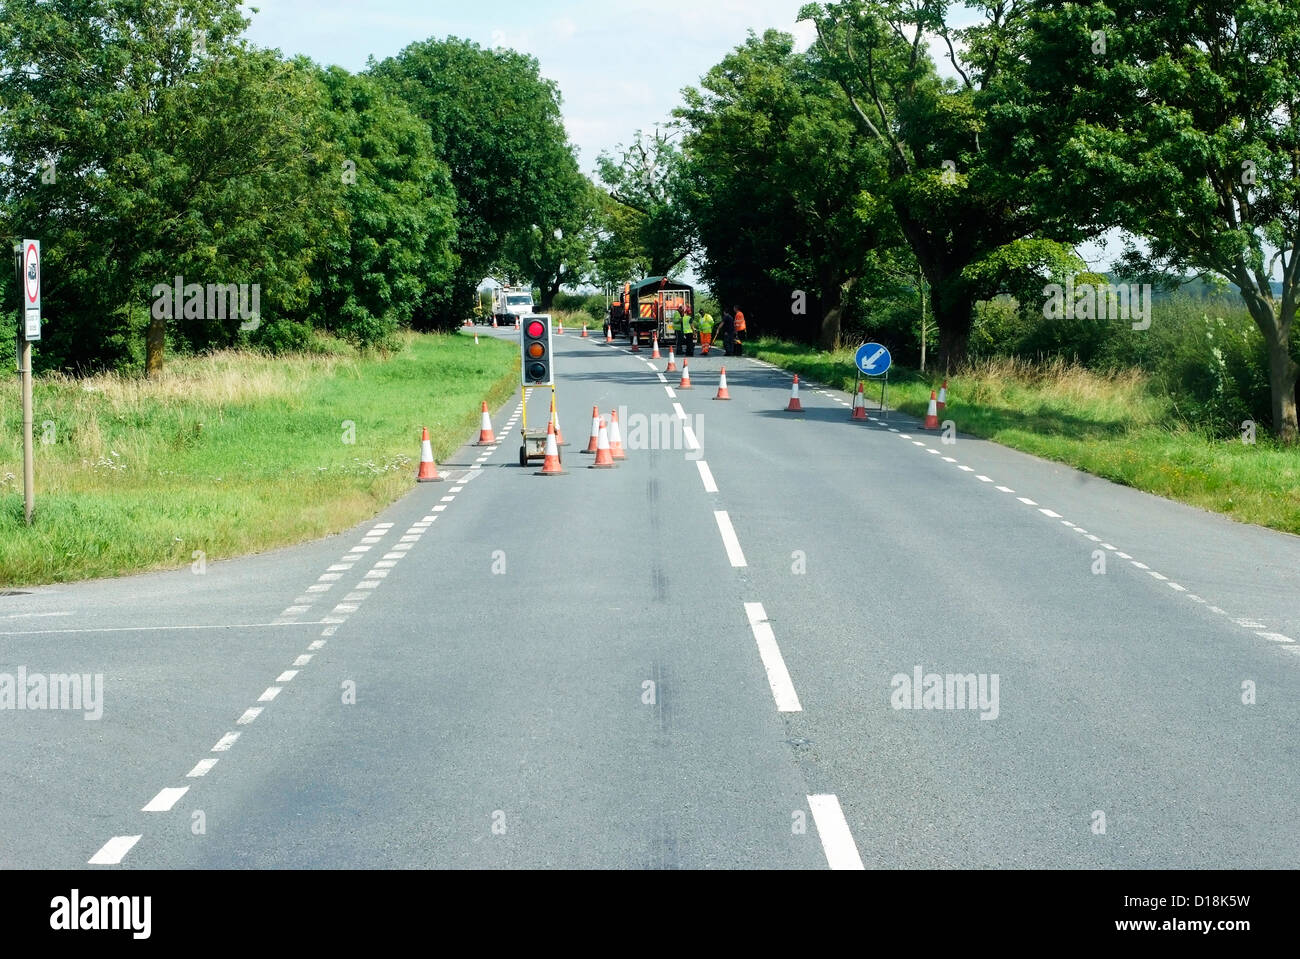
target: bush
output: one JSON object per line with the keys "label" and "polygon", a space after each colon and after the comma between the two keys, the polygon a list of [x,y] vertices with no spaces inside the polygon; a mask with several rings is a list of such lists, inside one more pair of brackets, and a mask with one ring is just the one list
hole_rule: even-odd
{"label": "bush", "polygon": [[1262,337],[1244,305],[1230,298],[1209,299],[1180,295],[1153,300],[1150,329],[1134,330],[1129,320],[1046,320],[1039,313],[1002,298],[978,304],[969,347],[973,358],[1009,357],[1027,360],[1076,362],[1098,373],[1114,373],[1136,367],[1151,374],[1153,384],[1172,400],[1177,416],[1189,425],[1217,438],[1237,433],[1243,420],[1272,424],[1266,355]]}

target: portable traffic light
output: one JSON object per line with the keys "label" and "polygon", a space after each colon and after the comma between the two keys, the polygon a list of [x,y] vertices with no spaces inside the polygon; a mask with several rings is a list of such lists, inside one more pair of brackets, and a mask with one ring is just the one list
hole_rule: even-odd
{"label": "portable traffic light", "polygon": [[521,320],[522,382],[523,386],[554,386],[552,362],[551,317],[547,315],[529,315]]}

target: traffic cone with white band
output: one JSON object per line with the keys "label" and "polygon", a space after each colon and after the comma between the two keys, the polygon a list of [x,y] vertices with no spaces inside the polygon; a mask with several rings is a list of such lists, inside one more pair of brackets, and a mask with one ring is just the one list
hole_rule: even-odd
{"label": "traffic cone with white band", "polygon": [[937,401],[935,391],[932,391],[928,406],[927,412],[923,426],[923,429],[932,430],[939,428],[939,422],[937,414]]}
{"label": "traffic cone with white band", "polygon": [[602,418],[599,422],[598,446],[595,461],[589,468],[602,469],[611,469],[615,468],[605,422]]}
{"label": "traffic cone with white band", "polygon": [[730,400],[731,398],[729,394],[726,377],[725,367],[721,367],[718,392],[714,399],[717,400]]}
{"label": "traffic cone with white band", "polygon": [[482,404],[480,437],[475,446],[491,446],[496,445],[496,440],[494,434],[486,401],[483,401]]}
{"label": "traffic cone with white band", "polygon": [[627,459],[626,454],[622,443],[617,410],[612,410],[610,415],[609,442],[613,459],[618,460]]}
{"label": "traffic cone with white band", "polygon": [[786,411],[795,412],[803,412],[803,408],[799,396],[799,379],[797,373],[793,379],[791,395]]}
{"label": "traffic cone with white band", "polygon": [[864,421],[869,419],[865,405],[864,384],[859,381],[857,393],[854,396],[854,401],[851,419]]}
{"label": "traffic cone with white band", "polygon": [[565,475],[565,471],[561,468],[554,421],[548,423],[545,457],[542,471],[536,471],[534,475],[547,476]]}
{"label": "traffic cone with white band", "polygon": [[429,435],[427,427],[422,429],[421,452],[421,460],[419,470],[417,474],[417,482],[421,483],[436,482],[442,482],[443,478],[439,475],[433,457]]}

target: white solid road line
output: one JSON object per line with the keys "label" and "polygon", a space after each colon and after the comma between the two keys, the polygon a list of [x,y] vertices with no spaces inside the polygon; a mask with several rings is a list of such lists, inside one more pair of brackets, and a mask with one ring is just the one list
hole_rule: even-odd
{"label": "white solid road line", "polygon": [[171,810],[174,806],[188,791],[189,787],[170,787],[162,789],[141,811],[146,812],[166,812]]}
{"label": "white solid road line", "polygon": [[807,797],[829,866],[833,870],[864,870],[864,866],[836,796],[831,793]]}
{"label": "white solid road line", "polygon": [[714,514],[732,567],[745,567],[747,564],[739,543],[737,535],[726,511],[720,511],[715,510]]}
{"label": "white solid road line", "polygon": [[761,603],[745,603],[745,610],[760,653],[779,712],[790,712],[803,711],[776,641],[774,633]]}
{"label": "white solid road line", "polygon": [[718,493],[719,490],[707,462],[703,460],[698,460],[697,465],[705,490],[709,493]]}
{"label": "white solid road line", "polygon": [[118,865],[135,844],[140,840],[140,835],[133,836],[117,836],[112,838],[88,861],[88,865]]}

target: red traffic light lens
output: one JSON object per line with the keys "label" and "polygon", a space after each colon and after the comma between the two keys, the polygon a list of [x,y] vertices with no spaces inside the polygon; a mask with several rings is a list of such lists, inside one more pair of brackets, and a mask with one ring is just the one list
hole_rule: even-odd
{"label": "red traffic light lens", "polygon": [[533,321],[527,327],[526,332],[528,337],[536,339],[540,338],[544,335],[545,329],[544,325],[538,321]]}

